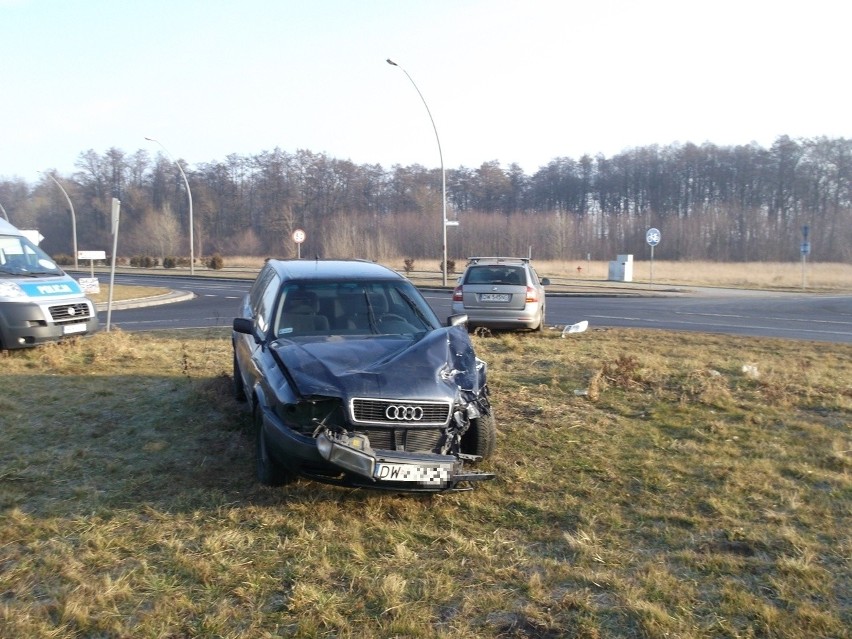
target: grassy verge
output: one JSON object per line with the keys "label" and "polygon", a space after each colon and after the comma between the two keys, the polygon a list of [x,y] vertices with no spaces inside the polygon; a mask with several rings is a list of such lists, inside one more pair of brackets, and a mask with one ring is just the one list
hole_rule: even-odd
{"label": "grassy verge", "polygon": [[[120,301],[141,298],[154,297],[168,293],[169,289],[165,288],[125,285],[115,285],[112,297],[113,301]],[[96,294],[91,294],[87,296],[96,303],[100,303],[109,301],[109,286],[100,286],[100,292]]]}
{"label": "grassy verge", "polygon": [[490,364],[492,393],[500,429],[498,452],[489,466],[499,477],[469,493],[418,498],[345,490],[302,481],[278,490],[256,485],[246,409],[230,400],[228,332],[212,329],[189,340],[185,335],[105,333],[87,339],[2,355],[0,419],[0,637],[409,637],[413,638],[556,637],[849,637],[852,624],[852,384],[852,346],[626,330],[596,330],[564,340],[557,334],[475,337],[478,354]]}

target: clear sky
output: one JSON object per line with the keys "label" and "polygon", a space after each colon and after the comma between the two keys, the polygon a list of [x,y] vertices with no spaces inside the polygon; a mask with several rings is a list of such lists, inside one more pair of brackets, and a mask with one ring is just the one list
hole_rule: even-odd
{"label": "clear sky", "polygon": [[631,147],[680,142],[771,145],[778,135],[852,137],[850,26],[852,5],[841,0],[517,0],[0,0],[0,177],[37,181],[37,171],[51,169],[70,175],[83,151],[160,149],[143,138],[153,137],[191,165],[224,160],[228,154],[251,155],[278,147],[290,153],[303,149],[362,164],[439,166],[438,144],[424,104],[404,72],[384,62],[389,56],[408,72],[425,98],[437,126],[446,168],[477,168],[484,162],[517,163],[530,174],[555,158],[617,153]]}

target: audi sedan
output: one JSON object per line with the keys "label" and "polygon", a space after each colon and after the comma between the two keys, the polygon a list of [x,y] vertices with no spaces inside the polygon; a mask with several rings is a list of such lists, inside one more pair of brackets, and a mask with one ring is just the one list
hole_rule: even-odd
{"label": "audi sedan", "polygon": [[356,260],[269,260],[257,277],[233,322],[233,376],[236,399],[251,402],[258,480],[265,485],[282,485],[300,476],[334,484],[401,491],[428,492],[470,489],[475,482],[493,478],[493,474],[470,468],[493,453],[497,432],[488,394],[486,363],[476,357],[467,332],[464,315],[451,316],[444,327],[418,290],[403,276],[378,264]]}

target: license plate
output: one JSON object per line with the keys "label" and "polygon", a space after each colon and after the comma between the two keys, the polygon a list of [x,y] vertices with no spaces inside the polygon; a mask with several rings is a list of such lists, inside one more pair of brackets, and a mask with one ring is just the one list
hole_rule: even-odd
{"label": "license plate", "polygon": [[483,294],[479,297],[481,301],[492,302],[507,302],[511,299],[509,294],[499,294],[489,293],[487,294]]}
{"label": "license plate", "polygon": [[440,485],[446,483],[449,479],[449,471],[445,468],[438,466],[391,463],[380,463],[375,464],[374,478],[381,481],[416,482],[429,485]]}
{"label": "license plate", "polygon": [[68,324],[63,326],[63,334],[67,335],[70,334],[81,333],[86,331],[86,324]]}

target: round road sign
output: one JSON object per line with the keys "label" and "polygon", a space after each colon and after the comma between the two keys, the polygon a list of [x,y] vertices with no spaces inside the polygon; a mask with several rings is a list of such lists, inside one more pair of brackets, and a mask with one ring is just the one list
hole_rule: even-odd
{"label": "round road sign", "polygon": [[647,243],[651,246],[655,246],[659,243],[661,239],[661,235],[660,231],[656,228],[649,228],[646,233],[646,239]]}
{"label": "round road sign", "polygon": [[292,235],[292,239],[297,243],[300,244],[304,242],[306,238],[306,234],[304,230],[300,229],[295,229]]}

